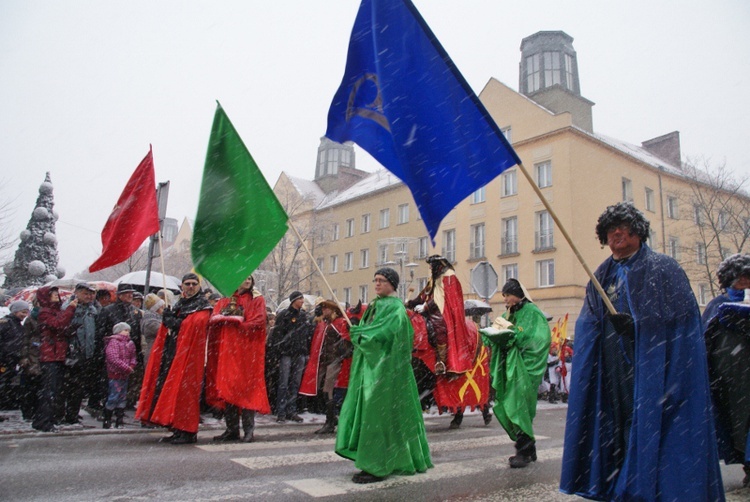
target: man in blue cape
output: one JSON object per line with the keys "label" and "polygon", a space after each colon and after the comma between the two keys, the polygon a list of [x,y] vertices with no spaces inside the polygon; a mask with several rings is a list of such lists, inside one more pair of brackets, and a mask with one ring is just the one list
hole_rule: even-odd
{"label": "man in blue cape", "polygon": [[685,273],[673,258],[652,251],[646,244],[650,224],[630,202],[609,206],[599,218],[596,231],[600,244],[609,246],[613,255],[602,263],[595,274],[618,313],[611,315],[591,283],[587,287],[585,301],[576,324],[574,357],[565,438],[560,488],[562,492],[597,500],[724,500],[709,392],[706,355],[698,306]]}

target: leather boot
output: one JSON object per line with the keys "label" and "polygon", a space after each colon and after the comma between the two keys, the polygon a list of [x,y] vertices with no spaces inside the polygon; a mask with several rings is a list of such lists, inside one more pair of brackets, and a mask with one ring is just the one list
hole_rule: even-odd
{"label": "leather boot", "polygon": [[244,434],[242,442],[247,443],[254,441],[255,415],[255,410],[250,410],[242,409],[242,425]]}
{"label": "leather boot", "polygon": [[548,402],[552,404],[554,404],[558,402],[557,397],[557,392],[555,384],[551,384]]}
{"label": "leather boot", "polygon": [[742,482],[743,487],[750,487],[750,462],[749,462],[744,465],[743,469],[745,473],[745,476]]}
{"label": "leather boot", "polygon": [[509,463],[511,468],[525,468],[528,464],[537,460],[535,445],[535,441],[527,435],[523,433],[520,433],[515,445],[517,454],[509,458]]}
{"label": "leather boot", "polygon": [[105,408],[103,411],[103,428],[106,429],[110,429],[112,420],[113,410],[110,410]]}
{"label": "leather boot", "polygon": [[324,425],[313,433],[317,434],[330,434],[335,432],[336,418],[336,404],[334,400],[329,400],[326,404],[326,421]]}
{"label": "leather boot", "polygon": [[447,344],[437,344],[436,349],[437,361],[435,367],[435,375],[442,375],[446,373],[447,349]]}
{"label": "leather boot", "polygon": [[124,426],[124,412],[125,412],[124,408],[117,408],[113,411],[116,417],[115,424],[115,428],[123,428]]}
{"label": "leather boot", "polygon": [[461,425],[464,413],[462,409],[456,412],[451,422],[450,421],[449,429],[453,430],[455,429],[459,429]]}
{"label": "leather boot", "polygon": [[190,433],[185,431],[177,430],[175,437],[170,443],[174,445],[191,444],[197,442],[197,433]]}
{"label": "leather boot", "polygon": [[226,442],[240,440],[239,425],[240,416],[239,416],[239,409],[232,405],[227,405],[224,415],[224,417],[226,424],[226,430],[221,434],[213,437],[213,441],[220,442]]}

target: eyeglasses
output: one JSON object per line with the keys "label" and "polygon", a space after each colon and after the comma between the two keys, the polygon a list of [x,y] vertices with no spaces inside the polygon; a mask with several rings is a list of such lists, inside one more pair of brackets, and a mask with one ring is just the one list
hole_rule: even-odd
{"label": "eyeglasses", "polygon": [[183,284],[184,286],[193,287],[198,286],[199,283],[197,282],[184,282]]}
{"label": "eyeglasses", "polygon": [[386,283],[389,282],[385,279],[379,279],[377,278],[372,281],[374,283]]}

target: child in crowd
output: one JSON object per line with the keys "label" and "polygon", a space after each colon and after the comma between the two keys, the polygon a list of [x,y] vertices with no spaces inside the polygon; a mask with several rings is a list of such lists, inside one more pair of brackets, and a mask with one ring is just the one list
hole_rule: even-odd
{"label": "child in crowd", "polygon": [[113,335],[105,338],[106,347],[105,351],[106,357],[106,365],[109,382],[108,386],[109,390],[104,412],[103,429],[110,429],[113,411],[116,417],[115,427],[119,428],[124,426],[124,411],[126,403],[128,383],[128,377],[133,371],[137,363],[135,346],[130,337],[131,326],[124,322],[119,322],[113,328]]}

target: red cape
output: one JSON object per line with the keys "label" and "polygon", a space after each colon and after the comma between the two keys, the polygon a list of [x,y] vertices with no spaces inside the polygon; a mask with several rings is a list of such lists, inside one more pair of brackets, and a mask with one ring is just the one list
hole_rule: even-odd
{"label": "red cape", "polygon": [[467,327],[464,308],[462,287],[456,275],[443,276],[444,299],[445,303],[442,313],[447,329],[448,336],[446,368],[448,372],[459,373],[470,371],[474,368],[474,364],[478,343],[478,337],[476,333],[472,334]]}
{"label": "red cape", "polygon": [[[319,321],[316,325],[310,349],[310,357],[307,363],[301,382],[299,390],[299,394],[310,396],[316,396],[318,391],[318,383],[319,363],[326,330],[328,324],[323,321]],[[335,386],[337,388],[347,388],[352,358],[350,357],[342,361],[341,368]],[[350,340],[349,325],[344,318],[338,317],[331,322],[333,326],[344,339]]]}
{"label": "red cape", "polygon": [[144,421],[193,433],[198,431],[200,416],[200,397],[204,373],[207,327],[210,314],[210,310],[200,310],[189,315],[184,319],[180,327],[175,355],[155,406],[153,404],[156,385],[162,360],[164,344],[168,331],[164,324],[160,326],[147,366],[135,418]]}
{"label": "red cape", "polygon": [[219,300],[215,306],[209,323],[208,346],[208,356],[206,370],[205,395],[207,404],[222,409],[228,404],[244,409],[257,411],[263,414],[271,413],[267,395],[264,372],[265,364],[266,329],[266,309],[264,297],[260,296],[253,298],[251,294],[244,294],[237,297],[235,293],[236,303],[244,309],[244,321],[236,320],[228,320],[219,313],[230,303],[230,297]]}

